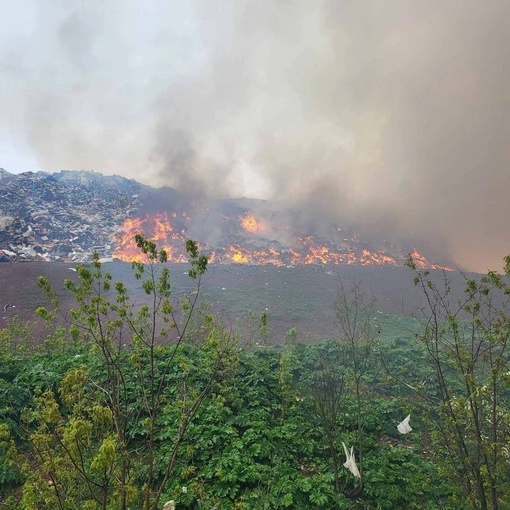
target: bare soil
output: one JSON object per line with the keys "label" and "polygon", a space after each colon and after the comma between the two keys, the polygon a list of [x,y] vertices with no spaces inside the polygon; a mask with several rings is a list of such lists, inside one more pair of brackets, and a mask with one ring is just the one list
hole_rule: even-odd
{"label": "bare soil", "polygon": [[[239,324],[245,333],[257,329],[258,319],[263,312],[267,313],[269,321],[269,342],[280,343],[289,329],[294,328],[298,330],[300,340],[314,341],[338,336],[338,329],[335,319],[334,304],[342,288],[350,288],[355,282],[359,282],[367,298],[374,297],[376,310],[383,313],[401,316],[410,316],[418,313],[419,308],[424,305],[423,296],[414,285],[412,272],[408,269],[379,266],[307,266],[285,267],[233,265],[209,266],[203,282],[203,297],[226,322],[234,325]],[[71,294],[65,289],[64,280],[68,278],[77,280],[77,273],[72,270],[74,265],[55,262],[0,263],[0,328],[6,326],[11,318],[16,315],[23,321],[35,321],[34,342],[40,342],[46,335],[42,322],[34,318],[37,307],[49,305],[36,283],[39,275],[46,276],[61,298],[61,309],[67,310],[76,305]],[[119,262],[104,264],[104,269],[112,273],[113,281],[122,280],[128,285],[134,303],[141,303],[145,298],[139,282],[134,279],[130,264]],[[169,264],[175,295],[193,291],[193,286],[186,274],[187,264]],[[459,273],[446,273],[456,291],[462,292],[464,277]],[[432,271],[432,277],[438,280],[444,276],[441,271]],[[6,304],[15,305],[4,310]]]}

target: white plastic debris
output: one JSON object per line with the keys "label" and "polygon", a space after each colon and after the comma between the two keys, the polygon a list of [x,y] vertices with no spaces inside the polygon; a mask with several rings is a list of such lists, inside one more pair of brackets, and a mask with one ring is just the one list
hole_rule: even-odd
{"label": "white plastic debris", "polygon": [[350,452],[348,450],[345,444],[342,441],[342,443],[346,457],[346,462],[342,465],[345,467],[356,477],[361,478],[360,473],[357,467],[355,460],[354,451],[354,447],[351,447]]}
{"label": "white plastic debris", "polygon": [[402,434],[406,434],[412,431],[412,428],[409,426],[410,416],[409,414],[402,422],[398,424],[397,428],[400,433]]}

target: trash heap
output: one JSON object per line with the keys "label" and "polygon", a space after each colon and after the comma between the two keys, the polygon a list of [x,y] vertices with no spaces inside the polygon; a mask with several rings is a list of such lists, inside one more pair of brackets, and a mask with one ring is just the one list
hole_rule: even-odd
{"label": "trash heap", "polygon": [[140,193],[145,187],[136,181],[117,176],[107,176],[89,171],[63,171],[51,174],[44,172],[26,172],[15,176],[0,168],[0,262],[37,260],[46,261],[82,262],[90,260],[94,251],[107,261],[112,255],[112,233],[129,217],[136,214],[141,206]]}
{"label": "trash heap", "polygon": [[165,186],[154,188],[120,176],[109,176],[89,171],[63,171],[51,174],[42,172],[13,175],[0,168],[0,261],[39,261],[88,262],[96,251],[103,262],[116,260],[131,261],[141,255],[133,239],[140,231],[167,251],[169,261],[180,262],[186,260],[185,246],[187,238],[196,239],[213,264],[290,265],[331,265],[346,264],[399,266],[405,262],[408,252],[419,267],[426,269],[453,270],[449,267],[433,263],[411,246],[407,248],[373,235],[361,236],[352,228],[338,225],[333,217],[310,222],[306,211],[287,211],[265,201],[229,198],[204,199],[199,193],[196,197]]}

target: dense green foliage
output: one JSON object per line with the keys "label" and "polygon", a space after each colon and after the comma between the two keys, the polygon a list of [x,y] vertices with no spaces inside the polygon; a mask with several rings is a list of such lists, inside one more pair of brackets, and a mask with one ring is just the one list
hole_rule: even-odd
{"label": "dense green foliage", "polygon": [[[0,507],[28,509],[156,509],[173,499],[178,509],[492,509],[508,509],[510,414],[507,298],[510,292],[503,277],[492,273],[476,282],[468,279],[466,295],[460,300],[449,298],[447,279],[443,290],[430,282],[426,273],[416,271],[417,284],[422,285],[428,302],[423,321],[380,316],[356,289],[341,289],[335,308],[339,324],[339,338],[312,345],[296,343],[296,331],[290,330],[280,347],[263,347],[268,316],[261,316],[260,341],[250,347],[198,306],[200,279],[207,265],[192,242],[188,248],[191,263],[190,276],[197,284],[197,292],[178,303],[172,301],[169,273],[157,263],[166,257],[141,237],[138,244],[147,257],[147,264],[133,264],[148,297],[148,304],[131,305],[123,283],[113,284],[98,262],[78,270],[78,281],[66,284],[78,302],[68,330],[57,329],[40,348],[30,347],[30,328],[14,320],[0,335]],[[353,446],[361,477],[345,469],[342,445]],[[40,283],[56,307],[39,313],[50,322],[59,305],[46,281]],[[400,435],[396,426],[410,412],[413,432]]]}
{"label": "dense green foliage", "polygon": [[[176,501],[181,508],[234,508],[351,508],[357,499],[367,508],[448,508],[447,500],[453,489],[429,456],[422,455],[425,440],[418,431],[413,438],[400,438],[395,426],[407,410],[405,398],[390,398],[373,392],[365,414],[365,490],[353,500],[348,494],[358,483],[345,468],[340,470],[341,492],[335,491],[331,459],[318,414],[312,383],[317,381],[318,372],[331,371],[323,362],[331,359],[339,372],[345,369],[343,348],[338,342],[330,341],[317,345],[298,345],[281,350],[262,348],[242,353],[237,369],[226,384],[217,386],[190,425],[180,449],[174,474],[165,489],[165,497]],[[113,462],[114,451],[108,452],[108,415],[104,408],[96,407],[97,395],[86,402],[85,394],[93,392],[108,376],[94,354],[84,347],[71,347],[61,352],[43,352],[31,355],[30,360],[12,355],[2,361],[3,391],[8,397],[0,411],[5,424],[0,441],[11,446],[2,459],[2,497],[6,498],[9,491],[24,481],[23,502],[12,503],[14,508],[59,508],[48,496],[46,506],[31,506],[30,500],[45,490],[51,495],[53,487],[49,482],[53,462],[61,462],[66,478],[57,482],[66,487],[67,508],[79,508],[79,501],[89,501],[71,462],[60,455],[62,448],[70,448],[73,441],[87,442],[85,462],[91,471],[100,471]],[[173,435],[179,421],[178,406],[167,405],[157,423],[155,456],[163,462],[174,446]],[[345,393],[341,397],[337,440],[354,443],[357,428],[354,396]],[[207,366],[206,353],[198,346],[182,345],[177,356],[178,366],[186,366],[188,373],[200,374],[193,368]],[[135,399],[131,399],[130,440],[134,451],[141,448],[146,418]],[[147,475],[142,451],[133,460],[138,467],[133,486],[144,483]],[[180,399],[173,391],[182,375],[177,369],[168,377],[168,401]],[[166,346],[158,350],[155,361],[162,367],[171,349]],[[136,394],[137,375],[133,372],[125,385]],[[131,349],[125,349],[120,362],[130,367]],[[32,450],[44,448],[43,460],[35,460]],[[51,430],[60,427],[61,445]],[[412,416],[426,427],[426,416]],[[157,476],[161,476],[165,465],[158,465]]]}

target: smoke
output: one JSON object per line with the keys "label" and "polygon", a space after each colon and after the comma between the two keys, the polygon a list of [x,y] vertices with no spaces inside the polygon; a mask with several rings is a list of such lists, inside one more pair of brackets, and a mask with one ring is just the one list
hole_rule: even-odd
{"label": "smoke", "polygon": [[351,225],[389,240],[405,239],[416,244],[431,257],[451,259],[464,268],[481,271],[502,267],[502,257],[510,252],[510,210],[507,197],[510,182],[509,63],[506,52],[510,44],[510,3],[506,0],[393,0],[386,2],[343,0],[257,2],[249,0],[120,2],[27,0],[10,4],[0,24],[0,108],[6,121],[0,131],[5,143],[46,171],[87,168],[124,175],[150,184],[172,186],[197,196],[251,196],[268,198],[318,224]]}

